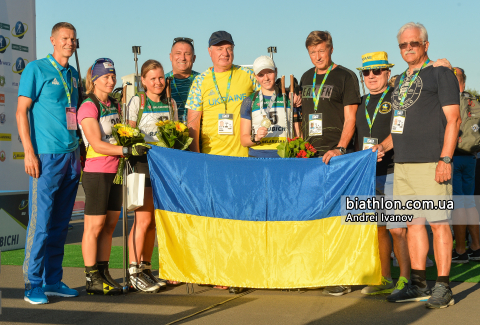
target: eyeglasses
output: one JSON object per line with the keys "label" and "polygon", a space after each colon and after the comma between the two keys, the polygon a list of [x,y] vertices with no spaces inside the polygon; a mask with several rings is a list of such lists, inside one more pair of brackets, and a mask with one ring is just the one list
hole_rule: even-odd
{"label": "eyeglasses", "polygon": [[114,64],[114,63],[111,59],[107,58],[100,58],[96,60],[95,60],[94,64],[92,66],[92,70],[93,70],[98,61],[103,60],[106,62],[110,62],[113,66]]}
{"label": "eyeglasses", "polygon": [[368,77],[370,74],[371,71],[375,76],[381,75],[382,71],[384,71],[389,70],[386,68],[379,68],[377,69],[363,70],[362,73],[364,77]]}
{"label": "eyeglasses", "polygon": [[188,43],[194,47],[194,40],[190,38],[182,37],[176,37],[178,38],[174,38],[173,43],[173,45],[172,46],[176,44],[177,42],[182,41],[183,41]]}
{"label": "eyeglasses", "polygon": [[409,45],[413,48],[418,47],[424,44],[425,42],[421,41],[423,42],[415,41],[411,41],[413,42],[408,42],[399,44],[399,48],[402,50],[406,49],[408,46]]}
{"label": "eyeglasses", "polygon": [[465,74],[463,69],[459,68],[453,68],[453,71],[456,76],[457,74],[457,69],[460,70],[461,73],[464,74]]}

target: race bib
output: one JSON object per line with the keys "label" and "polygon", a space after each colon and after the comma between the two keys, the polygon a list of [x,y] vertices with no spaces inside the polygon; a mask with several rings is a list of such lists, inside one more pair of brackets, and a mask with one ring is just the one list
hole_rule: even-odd
{"label": "race bib", "polygon": [[233,114],[219,114],[218,125],[218,134],[221,135],[232,135],[234,134],[233,127],[234,129],[233,120]]}
{"label": "race bib", "polygon": [[67,129],[70,130],[77,130],[77,126],[76,109],[75,107],[67,107],[66,110],[66,117]]}
{"label": "race bib", "polygon": [[376,138],[364,137],[363,140],[363,145],[362,150],[364,150],[369,149],[378,144],[378,139]]}
{"label": "race bib", "polygon": [[323,114],[320,113],[316,114],[309,114],[309,123],[308,121],[309,136],[313,136],[322,135],[322,115]]}
{"label": "race bib", "polygon": [[394,110],[394,116],[391,131],[391,133],[402,134],[404,129],[406,116],[406,111],[404,110]]}

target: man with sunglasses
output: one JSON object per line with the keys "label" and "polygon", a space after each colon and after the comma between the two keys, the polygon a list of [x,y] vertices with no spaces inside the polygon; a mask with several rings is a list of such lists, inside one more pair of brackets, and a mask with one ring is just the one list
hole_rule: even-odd
{"label": "man with sunglasses", "polygon": [[[389,86],[390,68],[395,65],[388,62],[388,56],[386,52],[372,52],[362,56],[362,67],[356,69],[361,70],[364,78],[365,85],[371,93],[363,97],[356,114],[356,150],[377,150],[377,145],[391,142],[390,128],[392,111],[391,97],[394,89]],[[379,219],[378,228],[378,235],[379,249],[382,272],[382,281],[380,285],[368,286],[362,289],[363,294],[372,295],[390,293],[398,291],[409,281],[410,265],[406,234],[407,225],[403,222],[394,222],[382,223]],[[376,189],[378,195],[383,195],[392,200],[393,188],[393,149],[382,156],[383,152],[379,154],[376,172]],[[400,266],[400,277],[395,287],[391,277],[390,262],[390,255],[393,248],[388,231],[392,235],[394,250]]]}
{"label": "man with sunglasses", "polygon": [[[456,145],[460,122],[459,102],[460,102],[458,81],[452,71],[444,67],[434,68],[428,57],[427,51],[429,46],[427,30],[422,24],[408,23],[400,28],[397,37],[402,58],[407,62],[408,68],[395,82],[395,86],[392,96],[393,122],[391,127],[392,143],[384,143],[379,152],[395,148],[394,196],[403,201],[410,199],[422,199],[414,195],[430,195],[437,199],[449,199],[452,193],[452,157]],[[387,297],[389,302],[426,301],[426,308],[444,308],[454,304],[452,292],[449,286],[449,276],[452,252],[452,236],[449,224],[450,211],[446,210],[396,210],[395,214],[413,215],[413,220],[407,223],[408,229],[408,246],[411,263],[411,280],[398,292]],[[432,229],[438,275],[435,287],[431,291],[426,282],[426,259],[429,248],[429,243],[425,225],[427,219]]]}
{"label": "man with sunglasses", "polygon": [[196,58],[193,39],[184,37],[178,37],[174,39],[170,55],[170,60],[172,64],[172,70],[165,75],[166,78],[171,77],[172,96],[177,104],[178,112],[178,118],[182,123],[186,123],[187,113],[185,106],[192,83],[194,79],[199,73],[192,70],[193,64]]}
{"label": "man with sunglasses", "polygon": [[34,61],[28,64],[22,74],[18,93],[17,122],[19,133],[25,152],[25,171],[30,176],[29,195],[29,219],[23,269],[25,285],[25,293],[24,300],[32,304],[47,304],[49,296],[73,297],[78,296],[78,291],[69,288],[61,281],[63,273],[62,264],[67,231],[78,187],[81,169],[77,134],[76,112],[78,101],[78,72],[67,62],[76,49],[76,30],[70,23],[62,22],[53,26],[50,40],[54,49],[53,53],[42,59]]}

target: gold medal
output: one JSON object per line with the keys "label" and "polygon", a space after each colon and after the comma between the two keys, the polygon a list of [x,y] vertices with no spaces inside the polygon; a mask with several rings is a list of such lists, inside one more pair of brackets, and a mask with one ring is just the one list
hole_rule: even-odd
{"label": "gold medal", "polygon": [[263,115],[263,118],[261,122],[261,126],[266,128],[268,129],[271,125],[271,121],[265,116],[267,115]]}

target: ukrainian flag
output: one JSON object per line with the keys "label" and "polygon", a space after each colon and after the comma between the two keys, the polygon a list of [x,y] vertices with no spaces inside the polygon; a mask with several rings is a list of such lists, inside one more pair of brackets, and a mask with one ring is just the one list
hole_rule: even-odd
{"label": "ukrainian flag", "polygon": [[152,146],[148,158],[153,189],[160,264],[160,277],[181,282],[255,288],[292,288],[342,285],[379,284],[381,276],[376,224],[343,225],[341,213],[341,195],[375,195],[376,153],[368,150],[333,158],[328,166],[319,159],[272,159],[242,158],[202,154]]}

